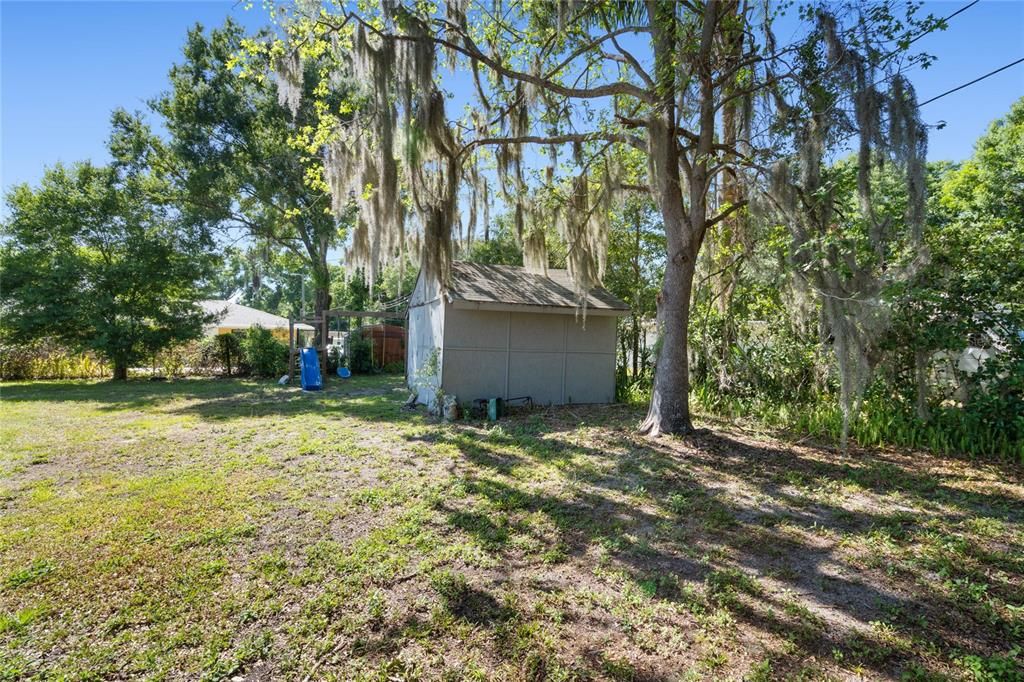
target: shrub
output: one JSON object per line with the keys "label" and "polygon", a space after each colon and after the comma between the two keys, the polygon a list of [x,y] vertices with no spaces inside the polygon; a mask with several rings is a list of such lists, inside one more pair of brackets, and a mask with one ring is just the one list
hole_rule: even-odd
{"label": "shrub", "polygon": [[221,365],[221,358],[218,351],[217,337],[207,337],[187,346],[185,351],[187,364],[190,374],[211,375],[217,372]]}
{"label": "shrub", "polygon": [[0,380],[62,379],[95,378],[109,375],[109,368],[104,360],[91,353],[76,353],[50,339],[44,339],[28,344],[0,344]]}
{"label": "shrub", "polygon": [[348,348],[347,355],[348,367],[353,374],[364,374],[373,372],[374,368],[372,362],[372,350],[371,341],[358,332],[353,332],[348,339]]}
{"label": "shrub", "polygon": [[216,349],[216,353],[226,374],[230,376],[232,372],[233,365],[237,367],[241,358],[241,346],[238,335],[231,333],[219,334],[214,337],[214,345]]}
{"label": "shrub", "polygon": [[[974,378],[976,386],[964,407],[964,420],[973,433],[1001,433],[1011,442],[1024,443],[1024,339],[1017,337],[1011,341],[1007,350],[988,359]],[[1024,447],[1020,455],[1024,456]]]}
{"label": "shrub", "polygon": [[401,361],[396,361],[385,364],[383,368],[383,372],[389,374],[404,374],[405,370],[405,363]]}
{"label": "shrub", "polygon": [[248,329],[241,338],[240,345],[242,364],[253,376],[270,377],[281,376],[287,369],[287,362],[288,350],[287,346],[275,338],[270,331],[259,326],[255,326]]}

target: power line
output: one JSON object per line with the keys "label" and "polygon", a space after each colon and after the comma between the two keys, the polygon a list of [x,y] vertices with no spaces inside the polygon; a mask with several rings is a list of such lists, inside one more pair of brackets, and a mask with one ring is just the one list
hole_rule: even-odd
{"label": "power line", "polygon": [[972,85],[1000,72],[1024,62],[1024,57],[992,71],[977,78],[947,91],[923,102],[919,103],[919,107],[927,104]]}
{"label": "power line", "polygon": [[[930,34],[939,28],[948,21],[977,4],[981,0],[973,0],[973,1],[962,7],[948,16],[942,18],[934,27],[919,34],[906,43],[906,47],[920,39]],[[886,58],[900,51],[900,47],[887,54]]]}

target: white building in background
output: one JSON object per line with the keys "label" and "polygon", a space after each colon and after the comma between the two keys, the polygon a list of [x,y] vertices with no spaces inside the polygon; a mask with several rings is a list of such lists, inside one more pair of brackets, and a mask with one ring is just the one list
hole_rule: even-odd
{"label": "white building in background", "polygon": [[[200,305],[205,312],[216,317],[216,321],[204,327],[204,335],[210,336],[247,330],[251,327],[257,326],[270,330],[275,337],[287,344],[288,340],[289,320],[283,317],[237,303],[232,300],[215,299],[200,301]],[[295,328],[300,331],[313,332],[314,328],[308,324],[295,323]]]}

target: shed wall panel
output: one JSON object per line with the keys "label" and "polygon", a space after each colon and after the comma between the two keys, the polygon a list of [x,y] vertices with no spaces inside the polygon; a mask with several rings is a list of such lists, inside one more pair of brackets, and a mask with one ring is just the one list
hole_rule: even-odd
{"label": "shed wall panel", "polygon": [[520,351],[514,350],[510,352],[508,398],[530,396],[536,405],[562,404],[562,378],[565,353],[559,352]]}
{"label": "shed wall panel", "polygon": [[615,352],[616,328],[616,318],[605,316],[589,316],[585,318],[581,315],[577,316],[564,316],[568,318],[567,335],[567,347],[569,351],[600,352]]}
{"label": "shed wall panel", "polygon": [[565,402],[610,402],[614,401],[615,317],[587,317],[586,324],[571,311],[554,315],[550,310],[534,313],[471,310],[456,308],[446,303],[443,318],[443,367],[442,384],[446,393],[455,395],[461,403],[481,398],[530,396],[538,404],[561,404]]}
{"label": "shed wall panel", "polygon": [[566,315],[511,313],[510,348],[514,350],[523,350],[562,351],[565,345],[565,333]]}
{"label": "shed wall panel", "polygon": [[566,353],[565,390],[565,403],[607,403],[614,402],[615,394],[615,353],[570,353]]}
{"label": "shed wall panel", "polygon": [[505,384],[507,353],[503,350],[457,349],[448,347],[445,351],[445,360],[443,386],[445,392],[456,397],[461,402],[467,402],[480,398],[505,396]]}
{"label": "shed wall panel", "polygon": [[454,308],[447,305],[444,333],[445,348],[469,348],[506,350],[508,342],[508,326],[509,314],[504,312],[466,310]]}

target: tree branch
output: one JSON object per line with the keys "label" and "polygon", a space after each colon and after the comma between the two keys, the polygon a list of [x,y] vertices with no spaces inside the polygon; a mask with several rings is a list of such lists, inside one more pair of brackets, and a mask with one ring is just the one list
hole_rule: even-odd
{"label": "tree branch", "polygon": [[544,145],[594,141],[598,140],[607,142],[627,144],[639,149],[647,148],[642,139],[635,136],[618,133],[607,133],[595,132],[593,133],[572,133],[552,136],[530,135],[515,137],[500,137],[480,138],[472,141],[463,146],[456,156],[457,158],[479,146],[496,145],[537,144]]}
{"label": "tree branch", "polygon": [[[562,96],[581,99],[590,99],[620,95],[631,96],[653,104],[654,98],[652,93],[632,83],[624,81],[618,81],[589,88],[580,88],[568,87],[544,77],[518,71],[505,66],[495,59],[483,53],[476,45],[470,36],[463,33],[459,27],[440,19],[437,22],[462,35],[465,45],[459,45],[443,37],[431,35],[423,36],[413,36],[398,34],[387,34],[353,13],[346,14],[352,17],[381,38],[415,42],[427,40],[457,52],[470,59],[482,63],[501,75],[516,81],[533,84]],[[608,38],[604,35],[575,51],[550,72],[555,74],[580,55],[585,53]],[[645,31],[645,27],[624,27],[615,33],[636,32]]]}

